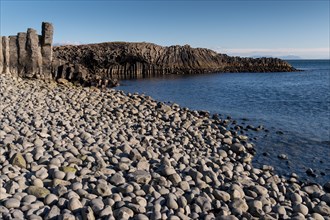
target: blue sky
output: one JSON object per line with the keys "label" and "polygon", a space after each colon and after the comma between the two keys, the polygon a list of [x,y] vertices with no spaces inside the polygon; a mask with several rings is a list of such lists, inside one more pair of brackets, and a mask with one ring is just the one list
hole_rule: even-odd
{"label": "blue sky", "polygon": [[12,35],[25,30],[29,27],[35,28],[40,32],[41,21],[51,21],[55,27],[54,43],[61,43],[82,44],[112,41],[151,42],[162,45],[180,45],[189,44],[194,47],[206,47],[224,53],[243,56],[265,55],[278,56],[295,55],[305,58],[329,58],[329,0],[277,0],[239,1],[235,0],[229,1],[176,1],[172,0],[144,1],[63,1],[50,0],[29,1],[1,0],[1,36]]}

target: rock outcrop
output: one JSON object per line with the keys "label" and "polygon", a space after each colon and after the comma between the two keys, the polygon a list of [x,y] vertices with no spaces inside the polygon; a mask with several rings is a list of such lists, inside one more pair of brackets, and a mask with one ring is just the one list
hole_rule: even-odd
{"label": "rock outcrop", "polygon": [[109,43],[92,44],[73,46],[64,46],[54,47],[54,59],[58,59],[74,65],[80,65],[95,77],[99,78],[120,79],[127,79],[157,76],[168,74],[190,74],[216,72],[281,72],[294,71],[295,69],[286,62],[275,58],[263,58],[255,59],[249,58],[231,57],[224,54],[219,54],[212,50],[201,48],[193,48],[188,45],[182,46],[175,46],[165,47],[150,43],[109,42]]}
{"label": "rock outcrop", "polygon": [[47,22],[42,22],[42,35],[38,35],[36,30],[29,28],[26,33],[19,32],[17,36],[1,37],[0,54],[0,74],[9,74],[15,77],[35,78],[48,79],[52,79],[51,74],[54,70],[52,68],[52,50],[53,32],[53,28],[52,24]]}
{"label": "rock outcrop", "polygon": [[59,79],[65,79],[72,82],[78,82],[85,85],[116,85],[117,80],[149,77],[158,76],[169,74],[194,74],[216,72],[281,72],[296,71],[293,67],[286,62],[275,58],[263,58],[255,59],[249,58],[231,57],[224,54],[220,54],[208,49],[200,48],[193,48],[188,45],[182,46],[173,46],[165,47],[150,43],[138,43],[114,42],[73,46],[64,46],[52,47],[54,29],[52,24],[47,22],[42,22],[42,34],[38,35],[36,30],[29,28],[26,33],[18,33],[17,36],[1,37],[0,50],[0,73],[10,74],[14,77],[39,78],[44,80]]}

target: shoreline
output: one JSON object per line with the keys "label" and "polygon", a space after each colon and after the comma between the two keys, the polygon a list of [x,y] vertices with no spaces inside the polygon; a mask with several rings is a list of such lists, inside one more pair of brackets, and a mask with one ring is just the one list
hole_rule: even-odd
{"label": "shoreline", "polygon": [[[248,118],[246,125],[258,126],[262,125],[270,132],[252,132],[252,137],[257,136],[258,140],[254,141],[258,153],[254,158],[253,163],[256,167],[260,168],[259,164],[268,164],[276,168],[278,175],[290,176],[291,173],[295,173],[305,181],[316,182],[322,185],[330,179],[329,167],[330,163],[328,159],[329,151],[329,143],[327,142],[329,135],[328,119],[323,117],[329,115],[323,111],[327,104],[321,100],[320,91],[329,90],[321,86],[317,89],[318,81],[308,90],[299,85],[304,85],[314,75],[307,72],[300,77],[300,73],[290,73],[278,75],[274,73],[270,75],[266,74],[260,76],[256,73],[235,75],[230,74],[205,76],[169,77],[141,80],[132,80],[122,81],[123,85],[117,88],[129,92],[137,92],[149,95],[159,101],[173,101],[194,110],[203,109],[213,114],[218,113],[224,117],[229,115],[240,123],[240,118]],[[303,97],[305,93],[307,98],[302,98],[302,101],[298,103],[286,101],[285,93],[292,98]],[[322,81],[328,82],[328,74],[323,70]],[[309,168],[313,169],[315,178],[305,173]],[[288,160],[278,158],[282,154],[287,154]],[[262,83],[269,82],[274,78],[274,83]],[[287,89],[286,85],[290,83],[291,87]],[[249,80],[256,80],[250,85]],[[275,92],[281,94],[276,97]],[[320,105],[313,105],[317,101]],[[258,166],[254,162],[257,158]],[[296,85],[300,88],[293,89]],[[314,100],[311,94],[316,98]],[[326,142],[318,142],[322,140]],[[301,84],[299,83],[301,77]]]}
{"label": "shoreline", "polygon": [[111,89],[103,91],[93,87],[87,88],[75,87],[70,83],[65,84],[47,83],[37,80],[14,80],[10,77],[0,75],[0,161],[1,178],[0,183],[0,216],[7,220],[8,216],[24,219],[50,219],[58,217],[69,219],[79,216],[85,219],[103,218],[114,219],[210,219],[240,219],[244,218],[291,219],[330,219],[330,181],[323,186],[301,182],[294,176],[289,179],[281,178],[273,172],[273,168],[264,164],[261,170],[254,168],[251,163],[255,149],[247,137],[226,129],[221,119],[211,119],[205,112],[191,111],[176,104],[168,105],[154,100],[149,96],[130,94]]}

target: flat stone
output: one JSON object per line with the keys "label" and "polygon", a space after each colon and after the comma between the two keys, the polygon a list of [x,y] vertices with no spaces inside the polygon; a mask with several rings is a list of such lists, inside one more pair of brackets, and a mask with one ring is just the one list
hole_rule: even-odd
{"label": "flat stone", "polygon": [[324,217],[321,215],[317,213],[312,213],[311,216],[313,219],[318,220],[324,220]]}
{"label": "flat stone", "polygon": [[75,211],[81,209],[83,207],[81,203],[78,198],[74,198],[76,197],[72,198],[71,198],[68,203],[68,209],[71,211]]}
{"label": "flat stone", "polygon": [[50,191],[47,189],[43,187],[33,186],[29,186],[27,190],[28,194],[36,196],[38,198],[45,198],[49,193],[50,195]]}
{"label": "flat stone", "polygon": [[55,188],[56,186],[60,185],[64,186],[68,186],[72,183],[69,181],[64,180],[60,179],[55,179],[57,178],[53,179],[52,184]]}
{"label": "flat stone", "polygon": [[44,200],[44,202],[45,204],[50,206],[56,204],[58,200],[58,197],[54,194],[50,194],[46,196]]}
{"label": "flat stone", "polygon": [[141,170],[138,170],[134,172],[129,174],[130,177],[134,179],[137,183],[146,184],[148,184],[150,182],[151,178],[151,176],[149,172]]}
{"label": "flat stone", "polygon": [[26,168],[27,165],[25,160],[21,153],[16,153],[14,157],[12,159],[12,165],[17,166],[22,168]]}
{"label": "flat stone", "polygon": [[242,199],[234,199],[231,203],[231,207],[233,208],[232,212],[237,214],[240,215],[245,212],[247,212],[248,208],[249,208],[245,201]]}
{"label": "flat stone", "polygon": [[115,174],[109,179],[110,183],[111,183],[117,186],[125,183],[125,178],[121,175],[118,173]]}
{"label": "flat stone", "polygon": [[316,185],[309,185],[311,186],[306,186],[302,188],[302,190],[309,194],[320,193],[321,191],[320,187]]}
{"label": "flat stone", "polygon": [[163,171],[164,175],[169,176],[176,173],[175,169],[174,168],[169,166],[165,166],[164,170]]}
{"label": "flat stone", "polygon": [[66,173],[62,171],[57,170],[57,172],[56,170],[53,174],[53,177],[57,179],[61,179],[61,180],[65,178]]}
{"label": "flat stone", "polygon": [[97,183],[96,190],[97,194],[103,197],[111,195],[112,193],[110,188],[107,184],[103,183],[99,183],[98,185]]}
{"label": "flat stone", "polygon": [[20,201],[18,199],[14,198],[9,198],[11,199],[6,200],[4,204],[5,207],[9,209],[14,208],[19,208],[20,206]]}
{"label": "flat stone", "polygon": [[37,178],[40,178],[42,180],[47,178],[48,176],[48,170],[45,168],[43,167],[37,171],[36,172],[35,174]]}
{"label": "flat stone", "polygon": [[65,214],[61,214],[59,219],[62,220],[75,220],[76,219],[74,215],[69,213],[63,213]]}
{"label": "flat stone", "polygon": [[175,185],[178,185],[182,180],[179,174],[175,173],[171,175],[170,174],[169,178],[171,182]]}
{"label": "flat stone", "polygon": [[225,202],[229,201],[231,197],[230,194],[224,191],[222,191],[215,189],[213,192],[214,197],[219,200],[221,200]]}
{"label": "flat stone", "polygon": [[24,214],[21,210],[17,209],[13,211],[15,212],[12,213],[12,216],[16,219],[24,219]]}
{"label": "flat stone", "polygon": [[170,209],[177,210],[179,207],[175,199],[175,196],[173,194],[169,194],[167,200],[167,207]]}
{"label": "flat stone", "polygon": [[324,216],[330,216],[330,207],[323,202],[321,202],[313,208],[314,212],[315,212]]}
{"label": "flat stone", "polygon": [[301,201],[303,201],[301,196],[297,193],[292,193],[290,197],[291,201],[296,204],[299,204],[303,202]]}
{"label": "flat stone", "polygon": [[30,204],[36,201],[37,200],[36,196],[32,195],[27,195],[22,198],[22,202]]}
{"label": "flat stone", "polygon": [[126,219],[130,218],[134,216],[134,212],[130,209],[126,207],[122,207],[119,209],[114,210],[114,215],[116,218],[117,219],[122,219],[126,218]]}
{"label": "flat stone", "polygon": [[104,204],[102,200],[103,199],[95,198],[97,199],[93,199],[91,202],[92,210],[97,213],[103,210],[104,208]]}
{"label": "flat stone", "polygon": [[59,215],[60,217],[61,211],[56,205],[53,205],[47,215],[45,216],[45,220],[58,219]]}
{"label": "flat stone", "polygon": [[302,204],[296,204],[298,205],[294,205],[293,208],[294,211],[302,214],[305,216],[307,215],[309,211],[307,207],[308,206],[306,206]]}
{"label": "flat stone", "polygon": [[67,166],[63,166],[65,167],[61,167],[61,170],[65,173],[70,173],[68,172],[75,173],[77,172],[77,169],[73,167]]}
{"label": "flat stone", "polygon": [[82,216],[83,220],[95,220],[95,216],[92,208],[88,206],[88,207],[83,209],[82,214]]}
{"label": "flat stone", "polygon": [[186,181],[181,181],[179,184],[179,188],[185,191],[186,191],[190,190],[190,186],[188,182]]}

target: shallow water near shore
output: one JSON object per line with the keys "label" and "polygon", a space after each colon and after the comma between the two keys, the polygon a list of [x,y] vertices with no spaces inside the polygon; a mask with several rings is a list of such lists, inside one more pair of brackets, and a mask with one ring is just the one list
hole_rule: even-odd
{"label": "shallow water near shore", "polygon": [[[240,124],[257,126],[262,124],[268,131],[251,132],[247,133],[256,145],[257,154],[254,158],[254,164],[258,167],[265,164],[274,166],[277,173],[281,175],[288,175],[294,172],[303,180],[308,180],[312,182],[324,183],[330,180],[330,114],[329,110],[330,102],[330,60],[291,60],[290,63],[296,68],[305,71],[286,73],[227,73],[184,76],[178,76],[174,75],[155,78],[122,81],[117,89],[132,93],[137,92],[152,96],[156,100],[167,102],[168,101],[177,103],[184,107],[196,110],[204,110],[220,114],[224,117],[230,115],[233,119],[237,119]],[[306,172],[307,168],[312,168],[317,177],[308,176]],[[279,154],[287,154],[288,160],[278,159]]]}

